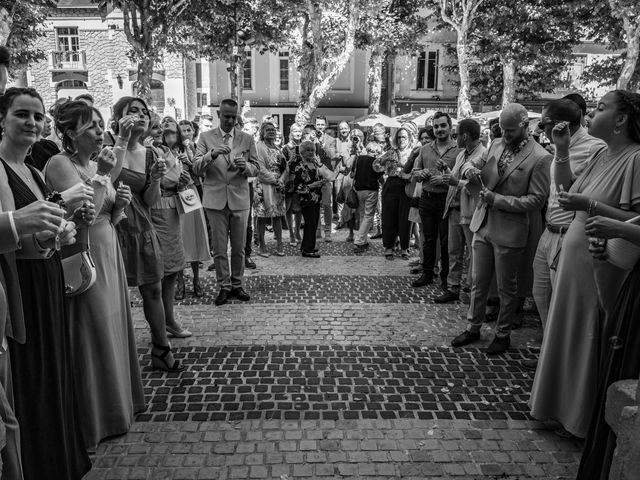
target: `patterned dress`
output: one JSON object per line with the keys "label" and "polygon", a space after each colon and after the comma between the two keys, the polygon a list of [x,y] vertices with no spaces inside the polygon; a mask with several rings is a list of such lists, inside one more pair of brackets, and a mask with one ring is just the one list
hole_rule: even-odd
{"label": "patterned dress", "polygon": [[272,148],[261,142],[256,145],[259,167],[258,180],[255,185],[254,200],[254,209],[255,215],[259,218],[267,218],[280,217],[286,214],[285,194],[284,187],[280,187],[274,184],[281,176],[284,172],[286,168],[286,161],[284,156],[276,146]]}

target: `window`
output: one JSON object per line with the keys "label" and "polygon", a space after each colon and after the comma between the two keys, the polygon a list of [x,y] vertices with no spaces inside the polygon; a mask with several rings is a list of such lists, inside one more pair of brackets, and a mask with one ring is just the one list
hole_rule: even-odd
{"label": "window", "polygon": [[429,51],[427,52],[422,52],[418,58],[417,73],[417,89],[438,90],[439,51]]}
{"label": "window", "polygon": [[207,93],[202,93],[198,92],[197,95],[197,108],[207,107],[208,103],[208,98]]}
{"label": "window", "polygon": [[58,90],[63,89],[87,89],[87,86],[85,82],[78,80],[64,80],[66,81],[59,82],[56,87]]}
{"label": "window", "polygon": [[56,29],[58,50],[63,51],[75,51],[79,50],[79,42],[78,27],[61,27]]}
{"label": "window", "polygon": [[195,65],[196,72],[195,77],[196,84],[196,88],[202,88],[202,63],[198,60]]}
{"label": "window", "polygon": [[280,83],[280,90],[285,91],[289,90],[289,52],[279,52],[279,61]]}
{"label": "window", "polygon": [[243,67],[243,84],[242,86],[244,90],[253,90],[252,73],[252,51],[246,51],[245,54],[246,54],[245,61]]}

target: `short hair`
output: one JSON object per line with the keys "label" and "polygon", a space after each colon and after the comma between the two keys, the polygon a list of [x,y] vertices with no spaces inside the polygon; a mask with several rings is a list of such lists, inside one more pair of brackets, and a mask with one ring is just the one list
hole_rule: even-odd
{"label": "short hair", "polygon": [[87,93],[84,93],[79,95],[74,98],[74,101],[88,100],[92,104],[94,103],[94,99],[93,96]]}
{"label": "short hair", "polygon": [[468,118],[462,120],[458,122],[458,135],[467,134],[473,140],[479,140],[481,131],[481,127],[479,123],[475,120]]}
{"label": "short hair", "polygon": [[0,65],[4,65],[8,68],[10,65],[11,54],[8,48],[4,46],[0,46]]}
{"label": "short hair", "polygon": [[493,135],[493,138],[501,138],[502,136],[502,130],[498,123],[495,123],[491,125],[490,130],[490,134]]}
{"label": "short hair", "polygon": [[237,108],[238,106],[238,104],[236,100],[230,98],[226,98],[222,100],[219,105],[219,108],[222,108],[224,104],[225,105],[232,108]]}
{"label": "short hair", "polygon": [[445,112],[439,111],[438,111],[434,113],[433,117],[433,121],[437,120],[438,118],[445,117],[450,128],[452,127],[452,120],[449,114]]}
{"label": "short hair", "polygon": [[309,140],[305,140],[301,142],[299,146],[299,149],[301,149],[305,146],[309,145],[314,151],[314,155],[315,153],[316,147],[314,142]]}
{"label": "short hair", "polygon": [[572,101],[576,103],[580,109],[580,112],[581,110],[583,116],[586,116],[587,112],[587,105],[586,101],[580,94],[576,93],[572,93],[563,97],[563,99],[567,99]]}
{"label": "short hair", "polygon": [[543,108],[543,112],[552,120],[556,122],[565,121],[569,122],[570,126],[575,127],[580,125],[582,116],[580,106],[575,101],[565,98],[549,101]]}
{"label": "short hair", "polygon": [[316,116],[314,123],[318,121],[316,120],[322,120],[326,123],[324,124],[328,124],[326,116],[321,115],[317,115],[319,116]]}

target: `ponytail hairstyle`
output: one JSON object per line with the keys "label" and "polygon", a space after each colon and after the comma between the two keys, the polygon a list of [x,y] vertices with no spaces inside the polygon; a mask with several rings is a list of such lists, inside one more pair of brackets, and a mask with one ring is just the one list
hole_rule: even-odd
{"label": "ponytail hairstyle", "polygon": [[625,90],[615,90],[614,92],[616,99],[617,110],[619,113],[627,115],[627,125],[629,138],[636,143],[640,143],[640,94]]}
{"label": "ponytail hairstyle", "polygon": [[69,134],[73,132],[75,137],[79,136],[93,124],[93,116],[94,112],[98,113],[101,120],[103,120],[100,112],[96,109],[90,106],[84,100],[75,100],[56,104],[50,111],[54,119],[55,128],[58,136],[61,138],[63,148],[67,153],[72,154],[76,152],[75,139]]}

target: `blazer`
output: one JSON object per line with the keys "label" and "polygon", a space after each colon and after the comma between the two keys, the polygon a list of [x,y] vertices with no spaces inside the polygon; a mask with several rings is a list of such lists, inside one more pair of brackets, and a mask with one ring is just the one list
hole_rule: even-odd
{"label": "blazer", "polygon": [[[248,177],[256,176],[258,172],[258,162],[256,148],[253,137],[237,128],[234,130],[232,147],[230,154],[212,157],[211,152],[213,148],[224,144],[224,139],[219,128],[211,130],[200,134],[193,164],[193,170],[196,175],[204,176],[203,187],[203,206],[210,209],[223,210],[227,205],[230,210],[246,210],[250,208],[250,195]],[[234,157],[242,155],[248,161],[244,172],[237,169],[229,169],[229,163]]]}
{"label": "blazer", "polygon": [[476,232],[485,225],[492,240],[499,245],[514,248],[525,248],[529,232],[529,213],[542,210],[548,196],[550,181],[550,165],[552,155],[531,138],[527,144],[514,157],[501,178],[498,174],[498,161],[506,147],[503,139],[496,139],[479,162],[465,164],[462,169],[463,174],[472,166],[481,167],[481,177],[485,186],[496,194],[493,205],[489,206],[485,202],[479,201],[470,224],[471,232]]}

